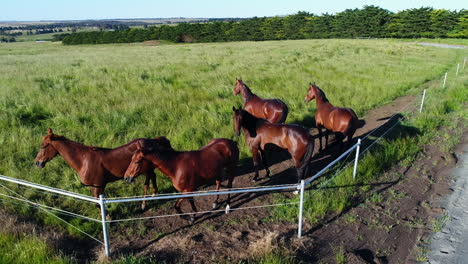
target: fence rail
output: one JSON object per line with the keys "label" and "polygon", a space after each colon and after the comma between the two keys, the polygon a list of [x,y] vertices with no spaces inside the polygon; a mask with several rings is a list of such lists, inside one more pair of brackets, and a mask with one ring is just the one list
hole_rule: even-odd
{"label": "fence rail", "polygon": [[[206,196],[228,194],[249,193],[268,192],[285,190],[286,191],[300,191],[299,202],[289,203],[287,204],[299,204],[298,213],[298,237],[302,237],[302,221],[304,205],[304,192],[305,188],[337,163],[355,151],[356,153],[354,160],[346,164],[344,168],[340,169],[336,175],[353,162],[353,180],[356,176],[359,157],[360,153],[361,139],[359,138],[357,143],[352,146],[337,158],[310,178],[301,180],[301,182],[296,184],[281,185],[273,186],[239,188],[227,190],[213,191],[202,191],[179,194],[162,194],[150,197],[128,197],[106,198],[103,194],[98,199],[93,197],[72,192],[59,189],[1,175],[0,180],[48,192],[78,199],[98,204],[101,210],[101,220],[92,219],[102,223],[104,241],[102,242],[86,233],[85,234],[104,245],[106,257],[110,255],[110,242],[108,228],[108,224],[112,222],[118,222],[139,219],[146,219],[158,217],[166,217],[163,215],[149,217],[130,219],[120,219],[109,221],[106,218],[106,204],[134,202],[184,198]],[[401,120],[397,120],[395,124],[389,128],[376,140],[365,149],[361,154],[364,153],[398,124]],[[43,210],[52,209],[51,207],[31,202],[26,199],[16,199],[16,200],[37,205]],[[424,90],[419,111],[422,112],[425,96],[426,98],[426,90]],[[268,206],[253,206],[255,207],[233,208],[230,210],[237,210],[264,207]],[[446,72],[442,83],[444,88],[447,80],[447,74]],[[374,128],[363,140],[367,139],[369,135],[375,132],[377,128]],[[213,210],[208,212],[220,212],[224,210]],[[463,64],[463,70],[465,67],[466,57]],[[405,108],[414,103],[410,102]],[[6,187],[0,184],[0,186],[8,190]],[[14,199],[15,197],[3,195]],[[277,206],[283,204],[276,204],[271,206]],[[392,120],[393,116],[386,121]],[[330,178],[326,184],[332,180]],[[60,218],[64,222],[71,224]],[[189,215],[194,213],[185,213]],[[166,215],[170,217],[175,215]],[[74,227],[80,231],[77,227]]]}

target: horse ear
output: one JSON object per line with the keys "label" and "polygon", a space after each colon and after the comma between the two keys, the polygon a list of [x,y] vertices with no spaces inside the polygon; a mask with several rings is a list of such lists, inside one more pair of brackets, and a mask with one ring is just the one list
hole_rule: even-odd
{"label": "horse ear", "polygon": [[142,139],[141,139],[137,141],[137,150],[143,150],[144,146],[144,143]]}
{"label": "horse ear", "polygon": [[48,128],[47,132],[49,136],[50,135],[54,133],[53,132],[51,128]]}
{"label": "horse ear", "polygon": [[232,109],[235,113],[236,109],[233,105]]}

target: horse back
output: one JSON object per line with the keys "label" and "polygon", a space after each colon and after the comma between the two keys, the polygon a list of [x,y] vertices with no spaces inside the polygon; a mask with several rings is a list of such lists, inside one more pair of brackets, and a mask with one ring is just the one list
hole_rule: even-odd
{"label": "horse back", "polygon": [[347,134],[350,132],[345,133],[345,131],[349,131],[357,128],[358,123],[358,119],[357,116],[353,110],[349,108],[340,108],[336,107],[330,114],[330,120],[331,120],[333,124],[331,129],[336,132],[341,132]]}
{"label": "horse back", "polygon": [[227,161],[230,160],[238,160],[239,154],[239,150],[236,142],[225,138],[218,138],[210,141],[207,145],[200,149],[200,152],[207,158],[219,159],[223,159]]}
{"label": "horse back", "polygon": [[289,111],[287,106],[284,102],[279,99],[265,99],[264,102],[263,110],[265,118],[266,119],[273,123],[284,123],[287,117]]}

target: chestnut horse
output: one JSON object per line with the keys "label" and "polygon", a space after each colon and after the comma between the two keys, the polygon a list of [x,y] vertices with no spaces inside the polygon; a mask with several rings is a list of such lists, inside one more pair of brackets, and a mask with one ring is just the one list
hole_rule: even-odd
{"label": "chestnut horse", "polygon": [[333,106],[328,100],[324,92],[319,87],[314,84],[310,83],[308,91],[305,98],[305,102],[308,102],[315,98],[317,109],[315,115],[316,126],[319,133],[320,151],[322,151],[322,127],[325,127],[325,148],[328,144],[328,129],[336,133],[337,139],[340,143],[340,149],[342,149],[344,137],[348,137],[347,144],[351,144],[351,140],[355,132],[359,125],[359,119],[353,110],[349,108],[342,108]]}
{"label": "chestnut horse", "polygon": [[[212,179],[216,179],[216,190],[219,190],[223,176],[223,170],[226,169],[228,180],[227,187],[231,188],[236,171],[236,167],[239,159],[239,150],[236,142],[228,139],[221,138],[212,140],[205,146],[195,151],[177,151],[172,148],[169,140],[163,136],[151,141],[143,139],[138,140],[138,146],[133,156],[130,164],[125,173],[125,180],[130,183],[135,177],[144,172],[144,167],[142,161],[148,161],[171,179],[173,185],[177,191],[184,193],[196,191],[198,187]],[[180,207],[182,202],[187,198],[180,198],[175,204],[175,208],[178,213],[182,214]],[[193,211],[197,211],[193,198],[188,198],[191,206]],[[217,208],[219,195],[218,194],[212,208]],[[229,210],[230,196],[228,193],[227,204],[227,211]],[[189,219],[191,224],[194,220],[194,215],[191,215]]]}
{"label": "chestnut horse", "polygon": [[235,95],[241,94],[243,98],[244,102],[244,110],[245,110],[256,117],[265,119],[272,123],[284,123],[287,117],[289,111],[287,105],[282,101],[278,99],[263,99],[251,92],[251,91],[243,81],[239,79],[236,79],[235,87],[233,93]]}
{"label": "chestnut horse", "polygon": [[237,109],[233,108],[234,113],[233,117],[235,133],[239,136],[241,128],[245,135],[246,141],[252,153],[255,172],[253,180],[256,181],[258,177],[259,158],[261,159],[265,168],[267,177],[270,173],[265,158],[264,152],[265,148],[268,144],[272,144],[284,149],[287,149],[294,161],[297,172],[297,176],[298,182],[309,174],[311,160],[314,148],[314,143],[313,138],[309,135],[308,130],[298,125],[280,124],[271,123],[266,120],[258,118],[243,109]]}
{"label": "chestnut horse", "polygon": [[[123,178],[126,170],[131,161],[132,156],[137,147],[137,139],[119,147],[111,149],[87,146],[73,141],[53,133],[52,129],[49,128],[47,134],[43,139],[38,153],[35,159],[35,166],[42,168],[51,160],[58,155],[62,156],[68,165],[78,173],[81,183],[89,187],[94,197],[98,198],[100,194],[104,192],[104,189],[107,183],[118,180]],[[144,196],[146,196],[150,179],[153,185],[153,195],[157,193],[156,176],[154,172],[154,168],[150,163],[145,163],[143,170],[146,175],[144,190]],[[145,209],[145,200],[142,204],[142,209]]]}

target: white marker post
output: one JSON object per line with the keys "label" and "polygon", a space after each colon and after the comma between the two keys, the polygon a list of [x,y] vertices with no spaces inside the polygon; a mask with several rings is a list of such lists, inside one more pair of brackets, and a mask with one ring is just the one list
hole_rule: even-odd
{"label": "white marker post", "polygon": [[360,147],[361,143],[361,139],[359,138],[357,143],[356,154],[354,163],[353,174],[353,181],[355,180],[357,173],[357,169],[359,157]]}
{"label": "white marker post", "polygon": [[426,89],[424,89],[421,103],[420,108],[420,114],[422,111],[424,102],[426,93]]}
{"label": "white marker post", "polygon": [[300,187],[300,199],[299,208],[298,219],[298,238],[301,238],[302,236],[302,222],[303,212],[304,194],[304,189],[305,187],[304,180],[301,180]]}
{"label": "white marker post", "polygon": [[443,88],[445,88],[447,76],[448,72],[446,72],[443,83]]}
{"label": "white marker post", "polygon": [[109,257],[110,255],[109,240],[107,224],[106,217],[106,212],[104,196],[105,195],[101,194],[99,196],[99,202],[101,213],[102,220],[103,234],[105,250],[106,257]]}
{"label": "white marker post", "polygon": [[458,74],[460,65],[458,62],[457,67],[456,76],[458,76]]}

